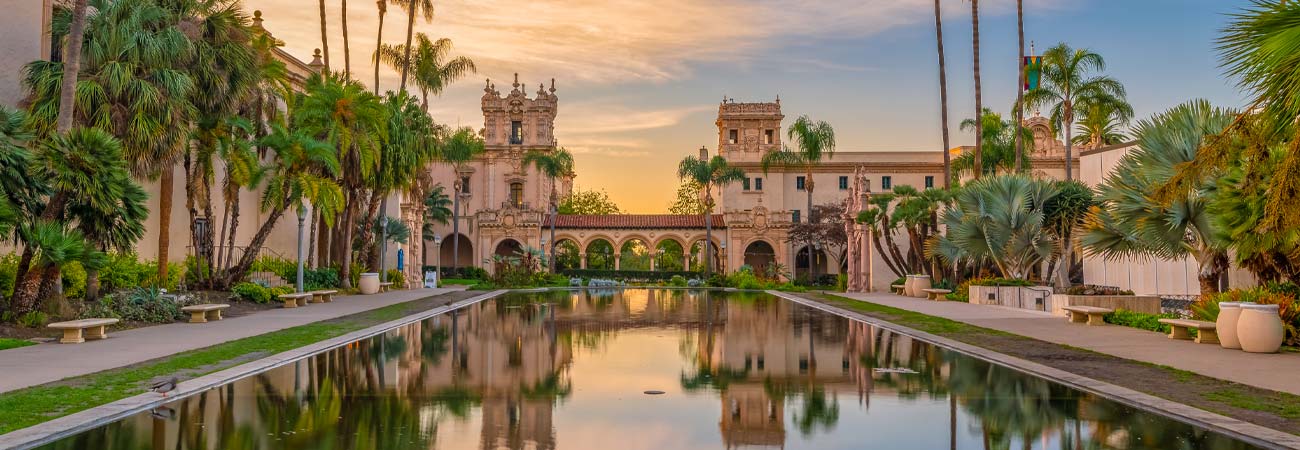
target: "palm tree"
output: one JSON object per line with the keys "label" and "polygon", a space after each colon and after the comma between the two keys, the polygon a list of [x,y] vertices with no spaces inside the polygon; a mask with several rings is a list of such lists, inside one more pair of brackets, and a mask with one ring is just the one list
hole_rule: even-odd
{"label": "palm tree", "polygon": [[400,89],[405,90],[409,71],[412,67],[411,61],[412,41],[413,37],[415,20],[417,13],[422,16],[426,23],[432,21],[434,12],[432,0],[398,0],[403,8],[407,10],[408,14],[407,30],[402,61],[404,61],[401,71],[401,78]]}
{"label": "palm tree", "polygon": [[1026,79],[1024,59],[1025,52],[1024,47],[1023,8],[1023,0],[1017,0],[1017,19],[1018,49],[1018,74],[1017,97],[1015,110],[1016,114],[1016,125],[1017,133],[1015,137],[1015,152],[1016,158],[1014,166],[1015,173],[1020,173],[1022,169],[1022,164],[1023,156],[1021,144],[1023,140],[1019,133],[1024,122],[1022,105]]}
{"label": "palm tree", "polygon": [[63,66],[63,77],[61,81],[59,108],[56,123],[57,132],[64,133],[71,129],[73,122],[73,114],[75,109],[74,94],[80,70],[81,52],[84,36],[87,5],[87,0],[74,0],[71,16],[68,35],[62,56]]}
{"label": "palm tree", "polygon": [[[1017,173],[1015,167],[1024,154],[1016,152],[1016,138],[1028,144],[1029,150],[1032,151],[1032,133],[1029,129],[1016,126],[1011,120],[1004,120],[1000,114],[986,109],[978,126],[982,130],[983,152],[981,161],[983,165],[980,169],[981,175],[996,175],[1002,173]],[[969,153],[960,155],[952,163],[952,169],[955,174],[972,174],[976,171],[974,154]],[[959,128],[964,131],[977,129],[977,122],[973,119],[964,119]],[[1018,129],[1021,132],[1016,136]]]}
{"label": "palm tree", "polygon": [[926,254],[942,258],[948,264],[969,263],[973,264],[992,263],[1005,278],[1026,279],[1033,268],[1052,254],[1053,243],[1044,221],[1043,205],[1059,193],[1052,182],[1017,174],[982,178],[967,185],[956,195],[954,207],[946,208],[941,219],[946,232],[927,243]]}
{"label": "palm tree", "polygon": [[1065,168],[1066,180],[1073,179],[1073,167],[1072,132],[1074,124],[1076,109],[1094,103],[1124,104],[1125,90],[1121,83],[1109,76],[1099,75],[1093,76],[1092,72],[1105,71],[1105,62],[1101,55],[1086,49],[1073,49],[1066,44],[1060,43],[1043,53],[1039,86],[1024,95],[1024,104],[1029,107],[1051,106],[1051,120],[1065,132]]}
{"label": "palm tree", "polygon": [[1214,180],[1201,180],[1201,188],[1165,203],[1152,194],[1157,187],[1167,183],[1178,167],[1194,160],[1206,138],[1222,131],[1234,121],[1236,111],[1214,107],[1206,100],[1194,100],[1139,122],[1136,126],[1137,148],[1125,156],[1098,189],[1104,207],[1094,209],[1081,240],[1084,247],[1089,253],[1111,259],[1135,257],[1169,259],[1191,256],[1197,263],[1201,294],[1219,292],[1218,283],[1229,263],[1226,245],[1210,214],[1208,188]]}
{"label": "palm tree", "polygon": [[348,36],[347,19],[347,0],[341,0],[341,26],[343,43],[345,71],[344,69],[345,76],[351,77],[350,64],[350,45]]}
{"label": "palm tree", "polygon": [[[978,7],[978,0],[971,0],[972,6],[972,28],[973,38],[972,42],[973,50],[973,68],[975,103],[975,111],[977,116],[983,113],[980,68],[979,20]],[[983,139],[982,121],[977,121],[975,125],[975,134],[974,159],[976,167],[983,167],[982,160],[983,154],[982,137]],[[976,180],[980,178],[980,172],[976,171],[975,175]]]}
{"label": "palm tree", "polygon": [[338,150],[338,159],[342,165],[341,182],[347,197],[342,226],[338,230],[340,236],[335,245],[341,265],[340,272],[343,287],[351,288],[351,265],[353,261],[352,243],[362,192],[367,186],[367,182],[380,167],[383,142],[388,138],[387,110],[380,98],[366,91],[360,83],[333,73],[311,75],[306,84],[306,95],[302,96],[293,118],[295,127],[332,145]]}
{"label": "palm tree", "polygon": [[[73,118],[78,124],[108,131],[121,140],[122,152],[136,177],[157,178],[160,184],[159,209],[158,260],[167,261],[170,244],[170,221],[174,183],[174,168],[186,151],[186,143],[195,108],[191,102],[195,81],[185,66],[193,59],[194,44],[175,24],[178,17],[151,0],[91,0],[96,13],[86,24],[81,74],[75,94],[76,110]],[[59,63],[37,61],[27,65],[24,83],[31,89],[31,115],[38,135],[48,136],[55,128],[63,69]],[[58,16],[52,30],[62,30],[67,16]],[[159,278],[166,279],[167,264],[159,264]]]}
{"label": "palm tree", "polygon": [[1086,148],[1093,149],[1108,145],[1119,144],[1128,139],[1124,131],[1119,129],[1126,125],[1131,118],[1133,112],[1130,106],[1124,103],[1114,103],[1106,102],[1087,105],[1083,112],[1083,116],[1079,122],[1078,127],[1079,135],[1073,137],[1074,144],[1080,145]]}
{"label": "palm tree", "polygon": [[936,39],[938,51],[939,79],[940,86],[942,135],[944,170],[944,188],[950,187],[951,180],[951,157],[949,151],[950,146],[948,120],[946,84],[946,63],[943,46],[941,9],[940,0],[934,0],[936,27]]}
{"label": "palm tree", "polygon": [[328,43],[327,24],[327,17],[325,4],[325,0],[318,0],[322,47],[324,70],[329,71],[330,69],[330,55]]}
{"label": "palm tree", "polygon": [[551,190],[549,198],[549,212],[551,216],[550,227],[550,265],[549,269],[554,273],[555,265],[555,224],[559,203],[557,184],[560,177],[572,176],[574,172],[574,161],[572,156],[564,147],[552,152],[531,151],[523,156],[522,164],[526,166],[531,165],[536,167],[541,174],[549,178],[551,185]]}
{"label": "palm tree", "polygon": [[484,152],[484,142],[471,127],[462,127],[448,136],[443,144],[441,155],[444,161],[452,166],[455,179],[453,186],[453,197],[452,220],[453,232],[451,237],[453,241],[453,254],[452,269],[457,269],[459,261],[459,207],[460,199],[465,188],[461,174],[466,165]]}
{"label": "palm tree", "polygon": [[[762,170],[767,173],[771,166],[802,167],[805,172],[805,188],[807,199],[808,223],[817,223],[818,218],[814,217],[813,204],[813,193],[814,189],[813,168],[821,163],[823,157],[832,159],[836,144],[834,131],[830,124],[823,121],[814,121],[805,115],[801,115],[790,127],[787,132],[789,139],[798,145],[797,152],[786,147],[779,151],[767,152],[761,159]],[[816,279],[813,249],[809,249],[810,278]]]}
{"label": "palm tree", "polygon": [[447,86],[466,75],[476,72],[476,67],[472,59],[462,56],[448,59],[452,48],[452,41],[446,37],[433,41],[425,33],[417,33],[416,38],[416,45],[412,50],[403,45],[382,45],[376,52],[375,56],[378,61],[404,73],[410,72],[414,84],[420,89],[425,111],[427,111],[429,95],[439,96]]}
{"label": "palm tree", "polygon": [[[119,252],[130,252],[145,233],[145,223],[149,213],[147,206],[148,195],[146,191],[127,177],[124,169],[119,175],[120,179],[115,181],[124,187],[121,198],[116,201],[113,209],[107,211],[93,206],[78,198],[69,203],[68,215],[77,222],[75,228],[86,237],[87,243],[100,252],[107,252],[111,250]],[[93,264],[87,264],[85,268],[87,273],[85,300],[96,300],[99,296],[99,267]]]}
{"label": "palm tree", "polygon": [[[383,26],[389,0],[377,0],[376,3],[378,14],[378,25],[376,51],[377,54],[383,46]],[[379,80],[380,68],[378,61],[372,61],[374,68],[374,76],[373,93],[378,96],[380,92],[380,84]]]}
{"label": "palm tree", "polygon": [[[687,156],[679,164],[677,175],[680,179],[694,181],[700,185],[705,195],[705,209],[703,214],[705,219],[706,235],[704,250],[705,269],[703,273],[706,278],[711,274],[713,243],[711,237],[712,222],[711,218],[715,204],[712,194],[713,188],[721,188],[731,183],[740,181],[746,178],[744,171],[736,167],[729,166],[725,158],[716,155],[711,159],[704,159],[693,156]],[[779,153],[794,153],[788,152],[774,152],[768,154]],[[833,135],[831,135],[831,143],[833,148]],[[802,116],[799,120],[807,122]],[[701,157],[705,154],[701,150]],[[811,179],[805,182],[810,183]]]}
{"label": "palm tree", "polygon": [[[438,183],[429,191],[424,200],[425,212],[424,222],[421,234],[423,241],[433,241],[436,237],[435,224],[446,225],[450,222],[452,215],[451,206],[452,200],[445,192],[445,187]],[[421,264],[425,264],[428,260],[427,255],[428,246],[421,246],[422,253]]]}
{"label": "palm tree", "polygon": [[[416,183],[429,162],[435,158],[437,151],[434,135],[439,130],[429,115],[423,112],[413,96],[404,91],[396,93],[389,92],[383,103],[387,110],[387,139],[382,146],[379,168],[369,182],[371,205],[379,204],[378,212],[373,207],[368,209],[365,224],[387,217],[387,203],[381,200],[393,192],[405,189]],[[383,269],[387,245],[386,227],[379,227],[380,237],[376,246],[368,247],[368,267]],[[371,233],[368,229],[361,242],[371,242]],[[381,270],[381,280],[386,280],[386,272]]]}

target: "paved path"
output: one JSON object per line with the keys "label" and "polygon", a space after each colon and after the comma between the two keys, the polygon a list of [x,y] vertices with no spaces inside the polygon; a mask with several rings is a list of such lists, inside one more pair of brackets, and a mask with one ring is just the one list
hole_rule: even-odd
{"label": "paved path", "polygon": [[942,301],[929,301],[886,293],[849,293],[842,296],[1008,332],[1040,340],[1082,348],[1122,358],[1153,363],[1193,372],[1206,376],[1272,390],[1300,394],[1300,353],[1257,354],[1225,349],[1218,346],[1168,339],[1164,334],[1120,326],[1091,326],[1067,323],[1066,319],[1049,313],[1005,307]]}
{"label": "paved path", "polygon": [[400,290],[374,295],[334,296],[334,302],[289,309],[274,309],[202,324],[176,323],[109,333],[109,339],[75,344],[47,343],[0,351],[0,393],[133,364],[242,338],[348,315],[462,289],[432,289]]}

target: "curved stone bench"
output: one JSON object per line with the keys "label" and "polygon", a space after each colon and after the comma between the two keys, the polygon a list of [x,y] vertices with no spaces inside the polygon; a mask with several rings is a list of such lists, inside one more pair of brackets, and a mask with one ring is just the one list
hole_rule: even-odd
{"label": "curved stone bench", "polygon": [[1075,323],[1085,323],[1089,325],[1105,325],[1104,319],[1104,315],[1114,312],[1109,308],[1105,308],[1085,306],[1067,306],[1062,308],[1070,313],[1069,318],[1070,322]]}
{"label": "curved stone bench", "polygon": [[946,289],[935,289],[923,289],[922,291],[927,294],[927,299],[936,301],[941,300],[941,296],[951,293],[953,291]]}
{"label": "curved stone bench", "polygon": [[205,323],[209,321],[217,321],[222,320],[222,315],[221,311],[230,307],[228,304],[201,304],[188,306],[181,308],[182,311],[190,314],[191,316],[189,323]]}
{"label": "curved stone bench", "polygon": [[[63,330],[64,335],[60,342],[66,344],[82,343],[86,340],[107,339],[106,326],[118,323],[120,319],[112,318],[90,318],[70,321],[52,323],[46,326],[50,328]],[[83,331],[85,332],[83,339]]]}
{"label": "curved stone bench", "polygon": [[314,294],[308,293],[291,293],[287,294],[282,294],[277,297],[284,302],[283,308],[295,308],[301,306],[306,306],[307,302],[312,296]]}
{"label": "curved stone bench", "polygon": [[311,303],[327,303],[332,302],[332,296],[337,294],[338,290],[318,290],[310,292],[312,295]]}
{"label": "curved stone bench", "polygon": [[896,295],[903,295],[905,290],[905,285],[891,285],[890,287]]}
{"label": "curved stone bench", "polygon": [[1205,344],[1218,344],[1217,331],[1217,327],[1215,322],[1211,322],[1186,319],[1158,319],[1159,323],[1170,325],[1170,332],[1168,336],[1170,339],[1189,340],[1193,339],[1190,335],[1190,330],[1194,329],[1199,330],[1194,342]]}

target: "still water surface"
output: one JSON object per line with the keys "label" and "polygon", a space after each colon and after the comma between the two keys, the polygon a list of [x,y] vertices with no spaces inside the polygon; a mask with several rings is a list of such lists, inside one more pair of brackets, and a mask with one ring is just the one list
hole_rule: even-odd
{"label": "still water surface", "polygon": [[208,391],[47,446],[54,449],[672,449],[763,447],[795,449],[1021,449],[1234,449],[1251,447],[1218,435],[915,340],[764,294],[631,289],[625,290],[515,294],[485,301]]}

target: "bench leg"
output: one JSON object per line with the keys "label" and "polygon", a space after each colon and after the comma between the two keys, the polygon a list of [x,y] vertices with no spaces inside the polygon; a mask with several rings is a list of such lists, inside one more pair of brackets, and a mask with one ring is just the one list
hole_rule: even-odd
{"label": "bench leg", "polygon": [[222,320],[222,315],[221,310],[212,310],[206,312],[205,317],[206,320],[217,321]]}
{"label": "bench leg", "polygon": [[1188,331],[1188,329],[1184,327],[1170,325],[1170,332],[1168,336],[1170,339],[1183,340],[1191,340],[1192,338]]}
{"label": "bench leg", "polygon": [[195,311],[190,313],[191,317],[188,323],[206,323],[207,321],[206,317],[206,313],[202,311]]}
{"label": "bench leg", "polygon": [[323,296],[323,300],[325,303],[329,303],[332,302],[332,294],[326,294]]}
{"label": "bench leg", "polygon": [[82,329],[64,329],[64,336],[59,342],[65,344],[71,344],[82,343],[85,341],[82,336]]}
{"label": "bench leg", "polygon": [[283,303],[283,308],[294,308],[298,307],[297,302],[295,299],[287,299],[283,300],[284,304]]}
{"label": "bench leg", "polygon": [[1220,342],[1217,336],[1217,330],[1209,330],[1203,329],[1198,331],[1198,335],[1195,342],[1199,344],[1219,344]]}
{"label": "bench leg", "polygon": [[1088,314],[1087,321],[1087,325],[1094,326],[1105,325],[1104,318],[1104,314]]}
{"label": "bench leg", "polygon": [[1070,311],[1072,312],[1068,312],[1069,316],[1069,321],[1072,323],[1086,323],[1088,320],[1086,314]]}
{"label": "bench leg", "polygon": [[106,326],[98,326],[96,327],[91,327],[86,329],[86,333],[85,338],[88,340],[98,340],[107,338]]}

